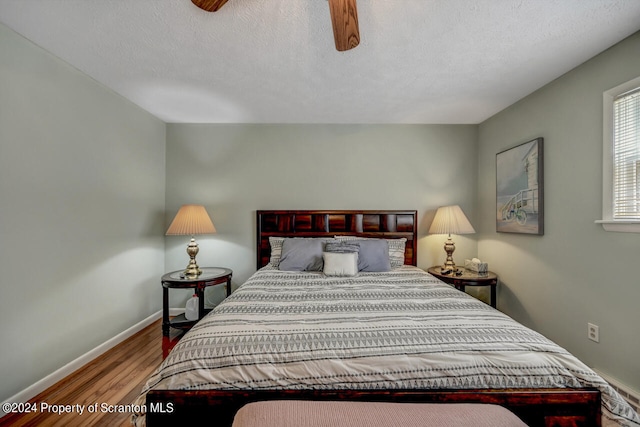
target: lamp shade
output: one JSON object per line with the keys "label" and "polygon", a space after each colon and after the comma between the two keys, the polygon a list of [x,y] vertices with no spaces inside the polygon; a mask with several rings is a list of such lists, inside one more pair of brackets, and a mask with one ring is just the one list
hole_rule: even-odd
{"label": "lamp shade", "polygon": [[166,235],[188,235],[213,234],[217,232],[204,206],[191,204],[189,205],[184,205],[181,207],[167,230]]}
{"label": "lamp shade", "polygon": [[474,229],[460,207],[458,205],[439,207],[429,229],[429,234],[471,234],[476,233]]}

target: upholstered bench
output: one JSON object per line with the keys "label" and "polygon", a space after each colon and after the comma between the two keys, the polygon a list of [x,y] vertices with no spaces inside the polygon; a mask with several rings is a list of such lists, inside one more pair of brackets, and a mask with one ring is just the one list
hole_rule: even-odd
{"label": "upholstered bench", "polygon": [[510,411],[498,405],[462,403],[402,403],[380,402],[318,401],[294,401],[280,400],[249,403],[237,412],[232,427],[398,427],[526,427],[526,424]]}

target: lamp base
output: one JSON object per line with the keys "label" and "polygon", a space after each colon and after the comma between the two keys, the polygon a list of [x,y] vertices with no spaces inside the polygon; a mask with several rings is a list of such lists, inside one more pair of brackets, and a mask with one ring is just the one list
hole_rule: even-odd
{"label": "lamp base", "polygon": [[202,274],[202,271],[197,264],[196,260],[196,256],[199,251],[199,248],[194,238],[192,237],[190,242],[187,248],[187,253],[190,257],[189,263],[187,267],[184,271],[184,275],[189,278],[195,278]]}
{"label": "lamp base", "polygon": [[447,240],[444,245],[444,249],[447,255],[445,263],[442,267],[442,270],[448,270],[455,273],[457,269],[454,261],[453,260],[452,255],[455,250],[455,245],[451,238],[450,234]]}
{"label": "lamp base", "polygon": [[202,271],[198,266],[197,264],[193,265],[190,263],[184,271],[183,273],[186,278],[195,278],[199,276],[202,272]]}

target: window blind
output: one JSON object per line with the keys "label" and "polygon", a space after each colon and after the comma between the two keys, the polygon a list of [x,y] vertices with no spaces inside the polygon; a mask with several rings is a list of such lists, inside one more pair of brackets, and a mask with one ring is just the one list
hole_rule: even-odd
{"label": "window blind", "polygon": [[613,215],[614,219],[640,219],[640,87],[620,95],[614,99],[614,127],[613,156],[614,160],[613,171],[613,192],[614,198]]}

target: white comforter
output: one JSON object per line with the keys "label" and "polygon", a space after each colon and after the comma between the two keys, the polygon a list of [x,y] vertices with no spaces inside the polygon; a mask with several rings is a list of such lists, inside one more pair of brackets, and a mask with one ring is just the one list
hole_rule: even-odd
{"label": "white comforter", "polygon": [[[405,266],[388,273],[362,273],[355,277],[330,278],[318,273],[285,272],[268,266],[259,271],[184,336],[148,381],[137,403],[142,404],[148,389],[350,389],[407,389],[562,388],[597,387],[602,393],[602,425],[640,426],[640,417],[603,379],[561,347],[489,306],[447,285],[415,267]],[[144,422],[143,416],[133,416],[137,425]]]}

